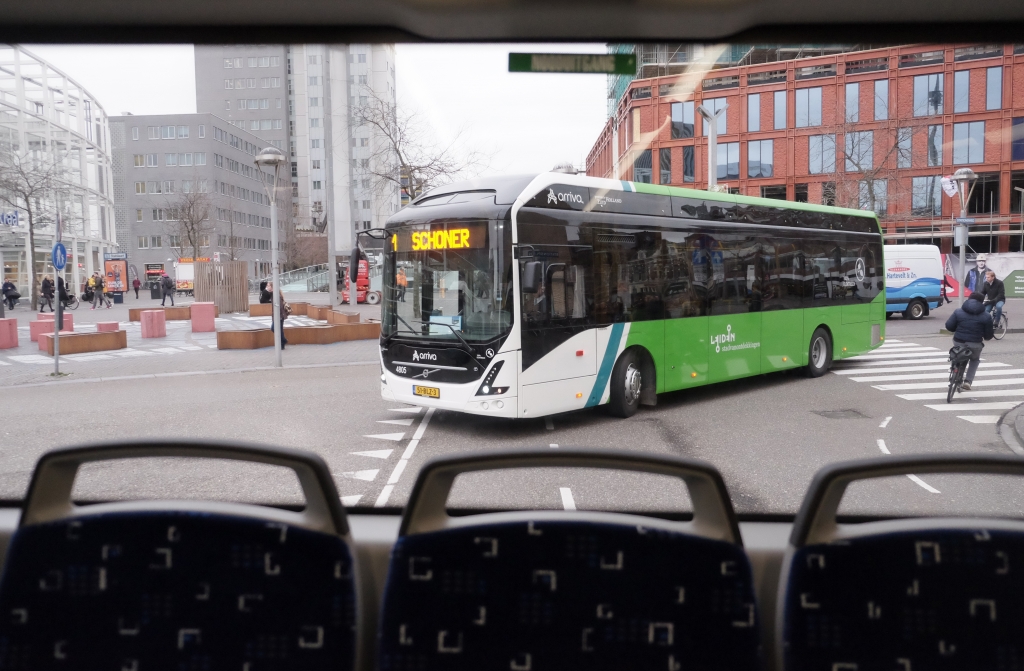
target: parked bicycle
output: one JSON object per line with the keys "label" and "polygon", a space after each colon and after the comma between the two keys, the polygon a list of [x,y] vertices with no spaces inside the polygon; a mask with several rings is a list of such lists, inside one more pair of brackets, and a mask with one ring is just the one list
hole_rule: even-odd
{"label": "parked bicycle", "polygon": [[949,351],[949,359],[951,363],[949,378],[949,385],[947,395],[947,403],[951,403],[955,393],[961,392],[967,367],[972,355],[972,350],[964,345],[955,345]]}

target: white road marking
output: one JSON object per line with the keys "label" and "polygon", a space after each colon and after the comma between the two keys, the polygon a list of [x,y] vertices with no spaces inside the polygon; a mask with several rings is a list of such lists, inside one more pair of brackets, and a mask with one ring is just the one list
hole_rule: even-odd
{"label": "white road marking", "polygon": [[[202,350],[203,348],[202,346],[192,345],[179,345],[178,347],[183,350],[192,351]],[[347,497],[350,498],[352,497]]]}
{"label": "white road marking", "polygon": [[834,366],[837,366],[841,370],[847,370],[868,369],[875,366],[906,366],[924,364],[946,363],[948,368],[948,355],[933,358],[919,359],[895,360],[863,361],[853,361],[847,360],[835,362]]}
{"label": "white road marking", "polygon": [[8,362],[0,361],[0,365],[8,366],[13,364]]}
{"label": "white road marking", "polygon": [[397,442],[403,439],[405,434],[403,433],[378,434],[368,435],[364,435],[363,437],[379,439],[393,441]]}
{"label": "white road marking", "polygon": [[392,449],[385,449],[387,450],[364,451],[349,453],[358,456],[362,456],[381,459],[386,459],[395,451]]}
{"label": "white road marking", "polygon": [[562,503],[565,510],[574,511],[577,509],[570,488],[564,487],[559,489]]}
{"label": "white road marking", "polygon": [[[931,382],[909,383],[886,385],[873,385],[873,388],[885,391],[922,389],[935,389],[948,388],[948,381],[942,381],[940,382]],[[972,384],[972,389],[978,387],[1024,385],[1024,378],[1011,378],[1013,379],[975,380]]]}
{"label": "white road marking", "polygon": [[[974,390],[961,392],[954,398],[986,398],[1003,397],[1024,396],[1024,390],[1014,389],[1009,390],[979,391]],[[907,400],[934,400],[945,399],[947,395],[945,391],[940,393],[897,394],[897,397]]]}
{"label": "white road marking", "polygon": [[53,359],[47,356],[37,355],[17,355],[7,357],[12,361],[19,363],[30,364],[53,364]]}
{"label": "white road marking", "polygon": [[341,496],[342,502],[344,507],[352,507],[358,504],[359,501],[362,497],[362,495],[352,495],[348,496]]}
{"label": "white road marking", "polygon": [[878,348],[871,351],[891,350],[895,349],[897,350],[901,349],[910,348],[920,347],[921,346],[913,343],[900,343],[896,344],[892,343],[887,343],[882,345]]}
{"label": "white road marking", "polygon": [[389,408],[389,411],[410,413],[413,414],[419,414],[422,409],[421,407],[407,407],[403,408]]}
{"label": "white road marking", "polygon": [[879,426],[879,428],[886,428],[892,418],[892,416],[888,416],[883,420]]}
{"label": "white road marking", "polygon": [[149,351],[164,353],[165,354],[174,354],[182,352],[178,348],[170,347],[162,347],[160,348],[153,348]]}
{"label": "white road marking", "polygon": [[557,444],[549,444],[549,447],[552,448],[557,448],[560,446]]}
{"label": "white road marking", "polygon": [[365,481],[373,481],[376,477],[380,469],[368,469],[366,470],[344,472],[340,473],[341,476],[347,478]]}
{"label": "white road marking", "polygon": [[903,343],[904,341],[899,340],[895,339],[884,340],[885,344]]}
{"label": "white road marking", "polygon": [[414,422],[414,418],[401,418],[403,419],[383,420],[378,420],[377,423],[382,423],[394,425],[409,426]]}
{"label": "white road marking", "polygon": [[[902,375],[875,375],[864,377],[853,377],[847,378],[859,382],[875,382],[888,381],[911,380],[948,379],[948,366],[934,367],[939,369],[943,372],[927,373],[921,373]],[[997,376],[1019,374],[1024,374],[1024,369],[1004,368],[992,370],[978,370],[976,376]],[[877,371],[869,371],[874,374]]]}
{"label": "white road marking", "polygon": [[923,488],[927,491],[934,494],[939,494],[940,491],[929,485],[925,482],[915,475],[911,474],[907,475],[907,477],[914,482]]}
{"label": "white road marking", "polygon": [[926,404],[925,407],[939,411],[978,411],[1001,410],[1009,410],[1019,405],[1019,402],[994,402],[990,403],[945,404],[938,404],[934,405]]}
{"label": "white road marking", "polygon": [[883,439],[879,439],[875,442],[883,454],[889,455],[892,453],[888,449]]}
{"label": "white road marking", "polygon": [[550,431],[554,429],[553,420],[550,416],[545,418],[545,423],[546,429]]}
{"label": "white road marking", "polygon": [[969,415],[965,416],[958,416],[958,418],[977,424],[994,424],[998,423],[1000,416],[998,415]]}
{"label": "white road marking", "polygon": [[389,497],[394,488],[405,469],[408,462],[412,457],[419,442],[422,438],[435,410],[434,408],[429,408],[425,414],[408,445],[404,451],[398,463],[395,467],[385,486],[382,490],[375,503],[375,507],[384,507],[387,503]]}
{"label": "white road marking", "polygon": [[855,362],[903,359],[909,359],[931,357],[935,357],[938,353],[938,348],[926,348],[931,351],[922,350],[918,351],[883,354],[867,354],[849,358],[844,360]]}
{"label": "white road marking", "polygon": [[936,352],[940,348],[912,345],[902,345],[893,349],[880,348],[863,354],[854,356],[849,358],[854,360],[869,357],[887,355],[908,355],[913,353]]}

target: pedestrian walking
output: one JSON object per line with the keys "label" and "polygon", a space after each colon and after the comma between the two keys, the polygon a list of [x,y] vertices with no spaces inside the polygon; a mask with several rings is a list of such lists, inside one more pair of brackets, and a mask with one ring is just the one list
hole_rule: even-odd
{"label": "pedestrian walking", "polygon": [[943,305],[943,301],[947,304],[952,302],[948,295],[947,290],[953,288],[946,275],[943,275],[941,287],[941,293],[939,305]]}
{"label": "pedestrian walking", "polygon": [[397,293],[397,297],[398,301],[405,302],[405,297],[408,281],[404,268],[400,268],[396,277]]}
{"label": "pedestrian walking", "polygon": [[174,282],[167,273],[163,273],[161,279],[162,297],[162,301],[161,305],[164,306],[167,298],[170,297],[172,308],[174,305],[174,299],[175,287]]}
{"label": "pedestrian walking", "polygon": [[112,303],[105,297],[104,278],[100,273],[95,272],[91,280],[93,288],[93,304],[91,309],[95,309],[98,304],[101,308],[105,302],[108,309],[112,308]]}
{"label": "pedestrian walking", "polygon": [[6,279],[2,285],[2,289],[3,298],[7,303],[8,309],[13,310],[16,302],[20,296],[14,283],[10,279]]}
{"label": "pedestrian walking", "polygon": [[57,280],[58,294],[58,298],[60,302],[66,306],[67,302],[69,299],[66,289],[66,284],[64,278],[58,274]]}
{"label": "pedestrian walking", "polygon": [[41,312],[45,312],[45,308],[48,306],[51,312],[54,312],[53,304],[54,290],[54,285],[49,276],[45,276],[42,281],[41,286],[40,309]]}
{"label": "pedestrian walking", "polygon": [[139,278],[135,277],[132,283],[133,288],[137,299],[139,298],[139,290],[141,286],[141,282]]}
{"label": "pedestrian walking", "polygon": [[[284,299],[283,293],[278,289],[278,297],[280,308],[280,318],[281,338],[281,349],[283,350],[288,342],[284,334],[284,322],[290,314],[290,306]],[[271,330],[274,331],[275,327],[272,316]]]}

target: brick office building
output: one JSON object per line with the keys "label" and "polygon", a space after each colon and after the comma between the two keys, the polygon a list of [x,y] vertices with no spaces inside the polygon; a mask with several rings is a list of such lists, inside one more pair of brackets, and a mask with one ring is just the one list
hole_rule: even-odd
{"label": "brick office building", "polygon": [[695,106],[702,104],[711,111],[727,106],[718,126],[718,183],[732,193],[877,210],[890,242],[932,242],[950,251],[952,216],[959,216],[959,204],[941,193],[939,178],[967,166],[980,175],[967,211],[977,220],[969,238],[974,251],[1019,251],[1024,248],[1020,188],[1024,189],[1024,45],[913,45],[696,71],[679,75],[633,80],[586,159],[589,175],[704,189],[707,185],[707,132]]}

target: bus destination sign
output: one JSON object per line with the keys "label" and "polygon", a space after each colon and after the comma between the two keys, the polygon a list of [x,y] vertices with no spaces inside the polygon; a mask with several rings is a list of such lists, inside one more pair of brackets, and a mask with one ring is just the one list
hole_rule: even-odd
{"label": "bus destination sign", "polygon": [[487,224],[432,225],[427,229],[409,229],[392,232],[389,242],[392,251],[407,252],[437,251],[471,249],[478,249],[486,247]]}

